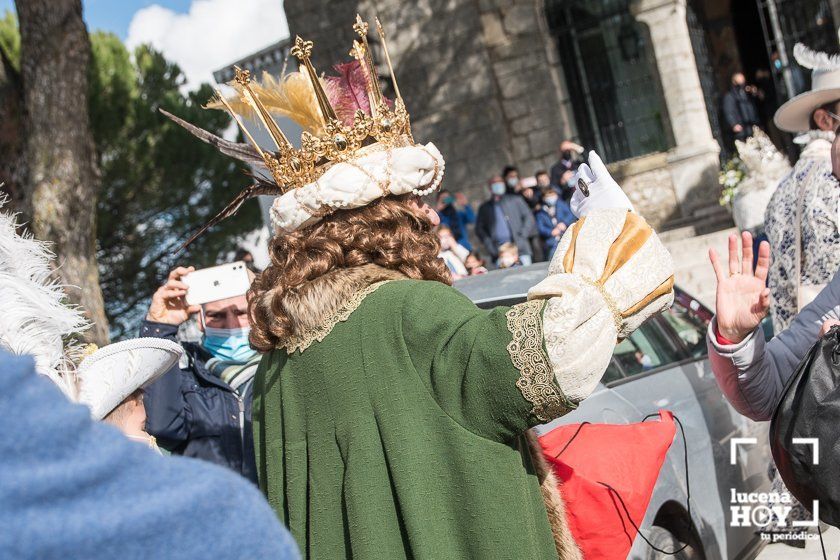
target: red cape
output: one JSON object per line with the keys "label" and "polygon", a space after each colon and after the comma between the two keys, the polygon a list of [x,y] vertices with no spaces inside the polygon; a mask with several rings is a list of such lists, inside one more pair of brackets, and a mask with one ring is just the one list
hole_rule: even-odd
{"label": "red cape", "polygon": [[[539,438],[546,459],[558,477],[571,531],[586,560],[625,560],[637,533],[633,526],[641,525],[667,452],[674,439],[675,427],[672,413],[662,410],[659,420],[623,425],[601,424],[576,424],[560,426]],[[629,522],[622,500],[633,523]],[[602,483],[613,487],[612,491]]]}

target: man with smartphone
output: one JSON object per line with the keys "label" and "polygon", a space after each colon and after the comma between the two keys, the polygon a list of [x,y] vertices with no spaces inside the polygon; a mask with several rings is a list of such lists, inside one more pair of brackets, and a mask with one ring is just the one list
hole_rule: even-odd
{"label": "man with smartphone", "polygon": [[174,453],[206,460],[228,467],[257,483],[251,422],[252,382],[260,357],[248,344],[249,325],[246,294],[251,278],[242,261],[198,271],[193,267],[179,267],[171,271],[165,284],[156,290],[139,336],[175,339],[180,325],[198,313],[198,323],[203,335],[199,343],[181,342],[186,354],[182,361],[146,389],[147,431],[157,438],[160,445]]}

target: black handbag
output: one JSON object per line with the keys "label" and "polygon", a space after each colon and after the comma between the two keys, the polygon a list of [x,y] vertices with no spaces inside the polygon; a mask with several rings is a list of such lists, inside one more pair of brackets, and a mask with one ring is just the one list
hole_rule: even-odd
{"label": "black handbag", "polygon": [[772,454],[781,477],[790,492],[812,513],[814,500],[818,500],[818,512],[820,520],[836,527],[840,526],[840,327],[834,327],[812,347],[784,388],[782,397],[773,414],[770,430],[770,438]]}

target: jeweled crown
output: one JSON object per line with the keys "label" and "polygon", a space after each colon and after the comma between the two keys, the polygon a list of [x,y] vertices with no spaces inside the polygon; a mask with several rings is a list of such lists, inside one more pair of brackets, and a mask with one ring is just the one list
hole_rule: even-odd
{"label": "jeweled crown", "polygon": [[[227,110],[235,120],[245,136],[262,158],[278,187],[284,192],[316,181],[333,163],[352,160],[364,151],[413,145],[409,116],[399,90],[388,51],[383,28],[377,17],[375,21],[385,60],[389,70],[396,98],[392,106],[383,94],[367,37],[369,26],[358,14],[353,28],[360,38],[354,41],[350,54],[356,61],[347,64],[342,76],[335,78],[320,78],[310,60],[313,44],[297,36],[289,54],[298,59],[303,80],[298,76],[288,75],[277,81],[266,75],[262,84],[254,82],[249,72],[236,67],[235,78],[229,85],[237,91],[237,97],[226,99],[217,92],[217,101],[209,106]],[[237,107],[255,117],[269,133],[277,150],[266,150],[259,146],[246,128],[237,111]],[[272,113],[288,116],[303,126],[299,149],[292,144],[273,118]],[[355,91],[361,80],[365,92]],[[351,102],[344,102],[341,96],[349,97]]]}

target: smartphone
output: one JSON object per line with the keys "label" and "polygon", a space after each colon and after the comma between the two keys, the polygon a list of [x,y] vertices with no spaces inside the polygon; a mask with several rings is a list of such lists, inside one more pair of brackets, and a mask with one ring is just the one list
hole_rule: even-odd
{"label": "smartphone", "polygon": [[189,305],[199,305],[210,302],[245,295],[250,286],[250,281],[245,263],[241,261],[198,270],[183,277],[182,281],[189,287],[185,298]]}

